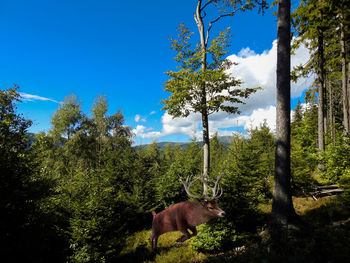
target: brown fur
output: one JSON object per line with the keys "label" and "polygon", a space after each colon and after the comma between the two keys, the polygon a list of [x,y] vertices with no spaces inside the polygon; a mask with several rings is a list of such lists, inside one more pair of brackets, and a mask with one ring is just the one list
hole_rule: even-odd
{"label": "brown fur", "polygon": [[[209,221],[211,219],[224,216],[225,212],[219,208],[215,200],[209,200],[211,201],[199,202],[190,202],[188,201],[175,204],[157,214],[153,210],[152,215],[153,215],[152,232],[150,238],[151,247],[151,251],[155,250],[157,246],[158,237],[163,234],[168,232],[175,231],[180,231],[184,234],[176,241],[182,242],[196,235],[197,233],[196,226]],[[188,229],[191,230],[192,234],[188,233]]]}

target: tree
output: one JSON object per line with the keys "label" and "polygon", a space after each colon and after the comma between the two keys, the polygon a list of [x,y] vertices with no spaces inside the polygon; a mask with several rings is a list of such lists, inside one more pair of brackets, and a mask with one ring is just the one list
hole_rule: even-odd
{"label": "tree", "polygon": [[181,149],[177,144],[174,148],[174,158],[168,169],[162,175],[158,177],[156,182],[157,206],[160,207],[165,208],[175,203],[182,201],[186,197],[186,193],[183,186],[179,182],[179,178],[183,177],[183,175],[188,175],[195,176],[199,174],[200,170],[199,168],[202,161],[201,151],[200,147],[197,142],[191,142],[185,149]]}
{"label": "tree", "polygon": [[61,259],[57,253],[52,251],[47,242],[49,240],[54,244],[57,238],[49,235],[53,232],[46,224],[50,220],[48,215],[44,214],[40,206],[42,199],[49,195],[50,187],[49,182],[40,176],[39,171],[30,146],[33,141],[33,136],[27,131],[32,123],[16,112],[17,104],[21,102],[17,84],[13,88],[9,88],[5,90],[0,90],[0,215],[0,244],[2,252],[1,261],[6,262],[37,262],[50,260],[54,257],[53,262],[57,262]]}
{"label": "tree", "polygon": [[[324,134],[325,132],[325,116],[326,118],[325,109],[325,86],[324,53],[324,29],[322,25],[319,25],[317,28],[318,58],[318,66],[317,70],[318,80],[318,147],[321,153],[325,150]],[[322,22],[323,16],[322,9],[317,16]],[[322,170],[322,165],[320,162],[319,170]],[[323,0],[319,0],[320,3]]]}
{"label": "tree", "polygon": [[[108,104],[104,96],[100,96],[95,100],[89,117],[81,111],[81,104],[75,96],[69,96],[60,106],[52,118],[52,129],[46,134],[42,133],[36,136],[37,139],[33,146],[37,158],[40,162],[40,172],[42,177],[51,179],[53,194],[43,201],[41,207],[57,216],[53,225],[59,236],[63,236],[66,241],[66,261],[79,262],[111,262],[120,251],[127,232],[131,232],[144,226],[145,218],[144,208],[149,210],[152,204],[147,203],[153,189],[147,185],[150,173],[156,171],[157,167],[149,167],[145,168],[149,174],[144,175],[138,165],[138,158],[131,146],[131,133],[129,127],[125,126],[121,111],[108,116]],[[151,160],[154,155],[149,154]]]}
{"label": "tree", "polygon": [[[305,73],[316,73],[317,77],[314,84],[317,88],[318,110],[318,147],[320,160],[329,143],[335,144],[336,131],[341,124],[346,138],[349,128],[349,88],[347,82],[347,75],[346,70],[349,54],[349,1],[347,0],[302,0],[293,15],[294,19],[294,26],[297,32],[296,46],[302,43],[309,49],[311,57],[307,63],[300,68]],[[319,172],[322,172],[323,165],[320,161],[318,168]],[[332,139],[327,141],[328,138]]]}
{"label": "tree", "polygon": [[299,102],[294,111],[293,121],[291,124],[291,163],[292,165],[291,170],[292,176],[291,187],[294,194],[302,193],[302,191],[309,189],[313,186],[314,179],[313,178],[313,174],[317,167],[317,156],[318,151],[316,147],[318,138],[317,133],[317,114],[318,116],[317,104],[309,102],[307,106],[301,107],[301,103]]}
{"label": "tree", "polygon": [[291,5],[290,0],[278,0],[277,45],[277,78],[276,87],[277,91],[276,110],[276,141],[275,164],[275,171],[273,196],[272,213],[275,219],[278,223],[285,224],[295,215],[291,193],[290,181],[291,177],[290,164],[290,56],[291,52],[290,37],[290,9]]}
{"label": "tree", "polygon": [[81,110],[81,102],[77,101],[77,97],[73,94],[72,95],[65,97],[65,101],[61,104],[59,108],[54,114],[51,121],[53,128],[51,132],[55,135],[60,137],[62,139],[69,139],[80,129],[81,125],[85,118]]}
{"label": "tree", "polygon": [[257,207],[260,202],[268,200],[271,196],[269,183],[272,178],[273,164],[274,139],[272,134],[266,124],[257,128],[251,129],[247,138],[239,134],[235,134],[229,147],[224,147],[218,142],[216,135],[211,139],[212,157],[216,157],[213,161],[222,163],[216,167],[215,172],[219,173],[223,172],[225,175],[222,180],[223,194],[220,198],[220,206],[224,207],[227,215],[218,221],[202,225],[198,230],[198,234],[191,242],[192,246],[200,250],[208,251],[216,253],[221,250],[225,250],[242,245],[243,239],[256,232],[259,224],[258,208]]}
{"label": "tree", "polygon": [[[223,111],[231,113],[239,113],[238,107],[233,104],[243,103],[242,98],[246,98],[258,89],[256,88],[239,89],[241,81],[227,74],[226,70],[233,64],[225,58],[229,44],[228,38],[229,36],[229,29],[221,33],[209,43],[210,32],[214,23],[227,16],[233,16],[236,12],[254,8],[258,2],[262,9],[266,7],[266,1],[226,1],[210,0],[206,1],[198,0],[194,17],[197,27],[200,39],[195,48],[191,50],[191,38],[193,34],[183,24],[178,27],[178,39],[171,39],[171,48],[178,52],[175,61],[179,63],[178,71],[168,71],[167,74],[170,78],[165,84],[165,91],[170,92],[170,97],[161,102],[166,105],[162,108],[169,111],[167,112],[174,117],[187,117],[191,112],[196,113],[200,113],[202,122],[203,136],[203,150],[204,154],[202,180],[209,180],[210,164],[209,127],[208,116],[214,112]],[[209,22],[205,32],[204,20],[208,8],[214,5],[221,12],[217,17]],[[204,193],[206,194],[208,189],[204,185]]]}
{"label": "tree", "polygon": [[[301,2],[295,13],[293,14],[295,19],[294,26],[298,32],[298,38],[295,42],[297,46],[302,42],[313,51],[310,62],[302,69],[305,71],[312,71],[317,74],[317,78],[314,84],[317,86],[318,102],[318,143],[319,155],[320,157],[325,148],[325,120],[327,117],[325,99],[326,93],[325,88],[326,90],[325,51],[325,32],[327,23],[323,22],[325,17],[324,10],[321,6],[322,0],[306,0]],[[321,172],[322,168],[322,163],[319,163],[318,168]]]}
{"label": "tree", "polygon": [[346,133],[350,133],[349,106],[349,98],[348,89],[346,66],[346,49],[345,28],[345,14],[346,6],[345,1],[338,1],[341,2],[340,7],[340,34],[341,54],[342,76],[342,88],[343,106],[344,130]]}

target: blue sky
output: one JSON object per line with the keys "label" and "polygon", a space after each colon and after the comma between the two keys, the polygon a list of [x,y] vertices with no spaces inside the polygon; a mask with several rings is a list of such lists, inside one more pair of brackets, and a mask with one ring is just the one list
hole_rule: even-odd
{"label": "blue sky", "polygon": [[[198,116],[192,115],[186,119],[172,119],[161,109],[160,100],[166,98],[167,94],[163,90],[163,83],[168,77],[163,73],[176,67],[173,58],[175,54],[169,47],[169,36],[176,36],[176,27],[183,22],[193,31],[197,33],[193,16],[196,4],[196,0],[178,0],[174,1],[154,0],[117,1],[113,0],[30,0],[1,0],[0,5],[0,30],[1,34],[0,49],[0,89],[4,89],[17,83],[25,101],[19,105],[19,111],[26,117],[34,121],[31,132],[46,131],[50,128],[50,119],[64,97],[73,93],[83,102],[83,110],[88,113],[94,99],[101,94],[106,95],[110,108],[110,115],[120,109],[125,116],[126,124],[135,131],[135,144],[149,143],[154,140],[163,141],[184,141],[194,136],[199,137],[201,128]],[[246,85],[256,85],[263,86],[264,90],[244,106],[241,116],[231,116],[221,113],[211,116],[212,131],[224,135],[246,128],[249,124],[254,125],[264,117],[273,119],[274,95],[274,45],[276,37],[276,17],[272,16],[272,10],[268,10],[264,16],[252,11],[225,18],[216,24],[212,32],[214,34],[230,25],[232,35],[232,45],[229,51],[230,59],[240,63],[238,67],[232,70],[232,74],[241,77]],[[303,80],[292,92],[293,98],[293,106],[308,82]],[[308,56],[302,49],[295,60],[301,62]]]}

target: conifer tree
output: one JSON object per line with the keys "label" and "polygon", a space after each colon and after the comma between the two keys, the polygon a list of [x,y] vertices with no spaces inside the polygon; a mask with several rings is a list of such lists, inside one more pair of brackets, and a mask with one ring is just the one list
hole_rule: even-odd
{"label": "conifer tree", "polygon": [[287,224],[295,214],[292,200],[290,182],[291,177],[290,164],[290,57],[291,53],[290,40],[290,11],[291,5],[290,0],[278,0],[277,42],[277,78],[276,87],[277,91],[276,120],[276,142],[275,165],[275,171],[273,197],[272,213],[276,221],[281,224]]}
{"label": "conifer tree", "polygon": [[[349,130],[349,88],[347,82],[347,65],[349,58],[349,19],[348,12],[350,4],[348,0],[333,0],[329,1],[319,0],[302,0],[293,15],[294,19],[294,26],[297,32],[297,37],[295,43],[296,47],[302,42],[310,51],[311,57],[310,61],[301,67],[303,73],[308,73],[312,72],[317,74],[317,78],[315,84],[318,88],[317,90],[318,98],[318,145],[321,154],[327,145],[324,137],[330,130],[333,143],[335,134],[334,129],[337,123],[341,123],[345,132]],[[337,115],[337,110],[338,105],[342,106],[340,121]]]}

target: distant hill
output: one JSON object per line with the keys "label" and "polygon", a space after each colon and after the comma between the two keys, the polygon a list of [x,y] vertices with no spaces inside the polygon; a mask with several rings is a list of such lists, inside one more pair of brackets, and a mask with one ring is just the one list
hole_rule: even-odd
{"label": "distant hill", "polygon": [[[191,142],[158,142],[157,144],[160,149],[164,149],[169,143],[173,148],[176,144],[177,145],[182,149],[187,147]],[[225,145],[225,146],[229,146],[231,144],[233,137],[234,136],[219,136],[219,141]],[[144,148],[148,147],[149,144],[143,144],[145,145],[140,145],[134,146],[135,149],[140,150],[144,149]],[[202,146],[204,142],[200,141],[196,142],[196,143]]]}

